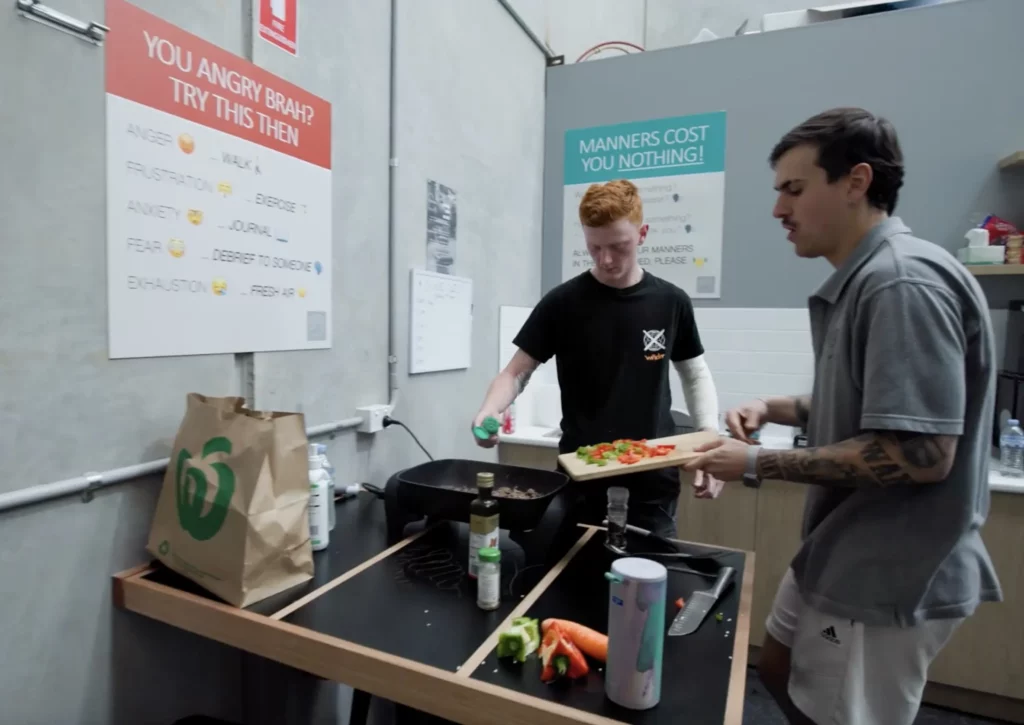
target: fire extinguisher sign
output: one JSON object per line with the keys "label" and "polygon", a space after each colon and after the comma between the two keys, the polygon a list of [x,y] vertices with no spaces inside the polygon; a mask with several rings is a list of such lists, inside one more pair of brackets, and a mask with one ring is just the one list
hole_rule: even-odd
{"label": "fire extinguisher sign", "polygon": [[297,56],[297,8],[298,0],[259,0],[259,7],[257,23],[259,37],[294,56]]}

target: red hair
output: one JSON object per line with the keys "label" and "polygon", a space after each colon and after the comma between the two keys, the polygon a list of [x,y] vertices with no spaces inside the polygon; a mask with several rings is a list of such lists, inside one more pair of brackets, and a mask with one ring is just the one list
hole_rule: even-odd
{"label": "red hair", "polygon": [[637,225],[643,222],[643,207],[638,188],[630,181],[623,179],[611,181],[605,184],[592,184],[582,198],[579,208],[579,219],[585,227],[601,227],[624,218]]}

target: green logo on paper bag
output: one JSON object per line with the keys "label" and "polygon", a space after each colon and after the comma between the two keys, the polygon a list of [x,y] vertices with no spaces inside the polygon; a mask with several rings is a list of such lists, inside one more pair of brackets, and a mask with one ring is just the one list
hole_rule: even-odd
{"label": "green logo on paper bag", "polygon": [[[175,473],[177,511],[181,527],[199,542],[209,540],[217,534],[226,519],[229,504],[235,488],[235,474],[227,464],[219,461],[210,463],[209,467],[217,473],[216,492],[208,511],[204,514],[203,510],[209,486],[205,472],[191,465],[192,453],[182,448],[177,457]],[[230,454],[232,449],[231,443],[226,437],[216,437],[207,441],[202,450],[203,459],[217,453]]]}

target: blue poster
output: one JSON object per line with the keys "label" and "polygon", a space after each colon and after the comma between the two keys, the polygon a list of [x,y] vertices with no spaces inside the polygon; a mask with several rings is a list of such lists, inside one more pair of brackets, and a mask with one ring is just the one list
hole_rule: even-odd
{"label": "blue poster", "polygon": [[683,288],[693,298],[719,298],[725,187],[726,112],[714,112],[611,125],[567,130],[565,137],[564,166],[563,280],[574,277],[591,266],[578,217],[578,204],[589,185],[627,178],[639,187],[649,231],[640,253],[640,263],[649,271]]}

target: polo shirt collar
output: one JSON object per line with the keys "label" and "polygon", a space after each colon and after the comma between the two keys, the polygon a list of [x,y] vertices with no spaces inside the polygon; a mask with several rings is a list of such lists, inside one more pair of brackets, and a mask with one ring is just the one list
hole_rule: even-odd
{"label": "polo shirt collar", "polygon": [[910,233],[910,229],[902,221],[899,217],[889,217],[876,225],[866,234],[843,264],[830,275],[814,295],[832,304],[836,303],[847,284],[864,263],[871,257],[884,241],[896,235]]}

